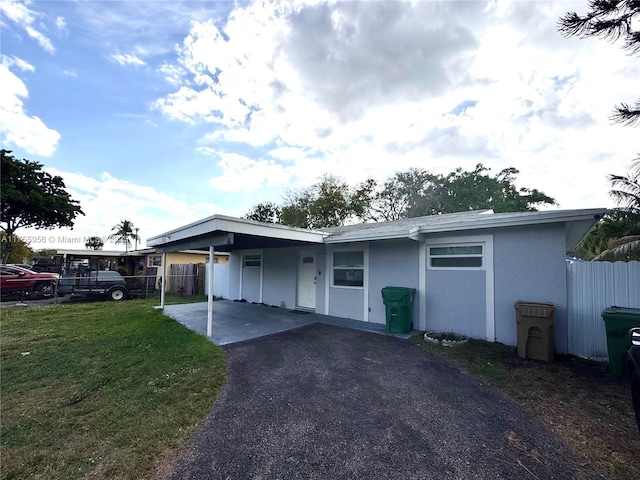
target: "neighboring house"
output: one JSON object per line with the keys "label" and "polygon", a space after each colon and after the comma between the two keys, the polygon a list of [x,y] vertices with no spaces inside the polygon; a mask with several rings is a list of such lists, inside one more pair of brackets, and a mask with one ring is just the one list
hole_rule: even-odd
{"label": "neighboring house", "polygon": [[172,252],[184,249],[229,252],[229,298],[313,311],[317,313],[385,324],[385,309],[380,291],[387,285],[416,288],[413,310],[414,329],[422,330],[451,331],[472,337],[516,345],[514,303],[519,300],[555,303],[555,349],[560,353],[567,352],[567,303],[566,257],[607,209],[589,209],[494,214],[490,211],[475,211],[331,228],[313,231],[217,215],[149,239],[147,243],[160,252]]}

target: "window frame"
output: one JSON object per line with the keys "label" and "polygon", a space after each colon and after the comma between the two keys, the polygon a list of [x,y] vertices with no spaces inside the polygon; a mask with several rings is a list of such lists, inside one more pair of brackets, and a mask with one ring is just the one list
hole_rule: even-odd
{"label": "window frame", "polygon": [[[366,252],[364,248],[353,248],[351,249],[342,249],[333,251],[331,255],[331,288],[356,289],[360,290],[365,288],[366,282]],[[341,270],[357,270],[361,271],[362,277],[362,285],[342,285],[336,284],[336,280],[335,273],[336,269]],[[360,252],[362,255],[362,265],[354,267],[335,267],[335,258],[336,254],[352,253],[354,252]]]}
{"label": "window frame", "polygon": [[[161,267],[162,265],[162,255],[149,255],[147,258],[147,267]],[[156,258],[158,263],[156,265],[155,262]]]}
{"label": "window frame", "polygon": [[[480,241],[481,242],[456,242],[436,244],[428,244],[426,247],[427,270],[454,271],[461,271],[468,270],[479,271],[486,270],[486,253],[485,243]],[[433,258],[440,259],[480,258],[481,262],[480,266],[467,265],[457,266],[452,265],[442,266],[435,266],[431,263]],[[459,248],[468,248],[470,247],[478,247],[481,249],[481,253],[470,253],[454,254],[432,255],[432,249]]]}
{"label": "window frame", "polygon": [[[242,258],[242,268],[262,268],[262,253],[245,253]],[[248,261],[254,263],[252,264],[248,264]]]}

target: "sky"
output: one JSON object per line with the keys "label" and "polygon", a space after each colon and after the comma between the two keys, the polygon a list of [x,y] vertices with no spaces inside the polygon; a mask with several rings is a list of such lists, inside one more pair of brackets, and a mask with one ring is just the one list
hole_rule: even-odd
{"label": "sky", "polygon": [[[608,194],[607,174],[625,174],[639,150],[638,129],[610,123],[613,107],[621,102],[633,103],[639,95],[640,63],[617,44],[598,39],[565,38],[557,32],[557,20],[568,11],[585,14],[588,1],[264,1],[84,0],[0,0],[0,146],[16,157],[41,162],[48,173],[61,176],[73,198],[79,201],[85,215],[77,218],[73,229],[40,230],[22,229],[16,233],[34,248],[82,248],[88,236],[106,237],[119,222],[127,218],[138,228],[143,248],[146,239],[213,214],[242,216],[259,202],[281,202],[285,191],[312,185],[322,174],[333,174],[355,185],[369,177],[383,181],[394,173],[414,167],[443,175],[459,167],[469,171],[482,162],[494,175],[508,166],[518,168],[517,187],[537,188],[557,200],[561,209],[615,207]],[[104,249],[122,249],[108,241]]]}

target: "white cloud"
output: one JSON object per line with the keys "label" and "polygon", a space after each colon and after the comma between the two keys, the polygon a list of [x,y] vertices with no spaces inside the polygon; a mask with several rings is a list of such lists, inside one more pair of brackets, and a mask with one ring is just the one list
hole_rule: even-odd
{"label": "white cloud", "polygon": [[41,14],[28,7],[33,3],[28,0],[22,2],[15,0],[3,0],[0,4],[0,10],[3,16],[10,20],[27,33],[27,35],[36,40],[41,47],[49,53],[54,53],[55,49],[49,38],[39,30],[34,27],[35,20],[40,18]]}
{"label": "white cloud", "polygon": [[212,150],[206,151],[201,149],[202,153],[208,153],[219,157],[218,167],[222,170],[222,174],[209,179],[210,186],[219,191],[232,192],[241,192],[250,193],[266,187],[276,186],[282,188],[288,184],[292,176],[292,169],[283,167],[272,160],[255,160],[239,154],[233,153],[216,152]]}
{"label": "white cloud", "polygon": [[[51,156],[54,152],[60,137],[58,132],[46,126],[44,122],[37,116],[30,116],[25,110],[22,99],[28,97],[28,89],[22,80],[9,70],[8,65],[14,65],[26,71],[34,71],[33,67],[25,61],[14,57],[2,57],[3,63],[0,67],[0,84],[2,88],[0,92],[0,131],[8,145],[13,145],[24,149],[28,153],[46,156]],[[4,59],[8,59],[6,65]]]}
{"label": "white cloud", "polygon": [[[519,183],[557,197],[563,207],[610,205],[605,173],[623,172],[638,148],[633,130],[610,125],[608,120],[613,104],[636,99],[639,70],[619,46],[598,40],[565,39],[555,30],[559,16],[576,7],[573,3],[545,2],[254,2],[234,8],[225,23],[197,20],[179,48],[175,65],[165,64],[162,71],[177,89],[154,103],[165,115],[191,124],[208,123],[212,130],[202,139],[203,145],[214,145],[223,173],[211,182],[216,188],[243,192],[261,188],[266,175],[309,183],[326,171],[359,181],[370,174],[382,178],[413,165],[446,174],[457,167],[470,168],[481,161],[496,172],[511,165],[521,170]],[[230,155],[240,145],[270,148],[260,159]],[[464,101],[474,105],[458,116],[450,112]]]}
{"label": "white cloud", "polygon": [[[31,245],[34,249],[51,248],[83,249],[85,239],[91,236],[107,237],[111,232],[112,227],[124,219],[131,220],[139,230],[142,241],[138,246],[144,247],[148,238],[218,212],[218,208],[214,204],[204,203],[194,204],[159,191],[151,187],[134,183],[118,178],[107,172],[97,178],[78,173],[61,171],[54,168],[44,168],[49,174],[61,176],[69,193],[73,199],[78,201],[85,215],[76,217],[73,229],[60,229],[46,230],[22,229],[17,233],[22,237],[40,237],[44,242],[35,243]],[[110,250],[118,250],[123,248],[108,242],[104,248]]]}
{"label": "white cloud", "polygon": [[35,72],[35,67],[23,59],[19,58],[20,57],[12,56],[0,55],[1,63],[9,69],[14,66],[23,71]]}
{"label": "white cloud", "polygon": [[130,54],[114,54],[109,57],[112,60],[122,66],[132,65],[137,66],[146,65],[146,62],[134,55]]}

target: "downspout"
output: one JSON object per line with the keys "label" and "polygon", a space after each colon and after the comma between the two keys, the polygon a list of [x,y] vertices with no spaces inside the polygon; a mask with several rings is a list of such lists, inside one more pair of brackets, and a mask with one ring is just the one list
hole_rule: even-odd
{"label": "downspout", "polygon": [[408,238],[412,240],[420,243],[419,248],[419,279],[418,290],[419,312],[419,316],[418,325],[421,330],[426,330],[426,256],[425,235],[419,232],[421,228],[417,227],[410,230],[409,233]]}

